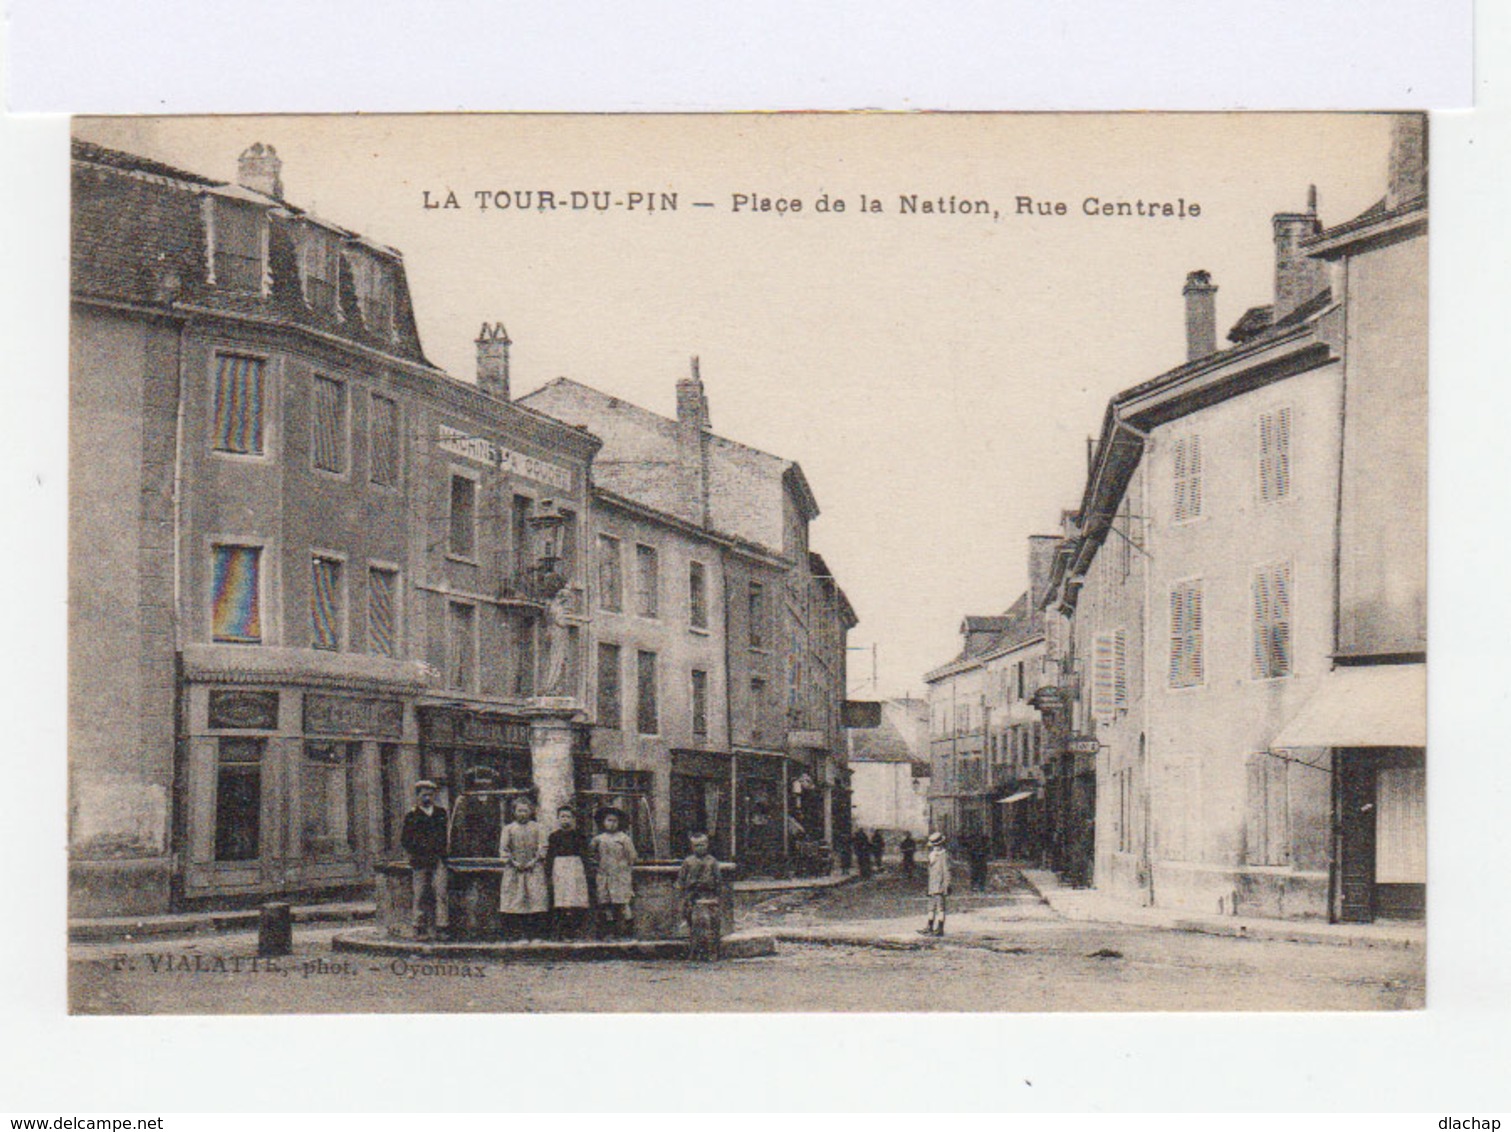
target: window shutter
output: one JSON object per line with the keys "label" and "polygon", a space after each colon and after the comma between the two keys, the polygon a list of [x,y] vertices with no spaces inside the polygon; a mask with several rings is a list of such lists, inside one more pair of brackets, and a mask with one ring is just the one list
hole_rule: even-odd
{"label": "window shutter", "polygon": [[1100,720],[1110,720],[1115,706],[1115,654],[1113,633],[1097,634],[1094,640],[1093,673],[1093,713]]}
{"label": "window shutter", "polygon": [[1127,639],[1125,630],[1120,628],[1112,634],[1113,662],[1113,681],[1112,700],[1114,709],[1126,709],[1128,705],[1127,656]]}
{"label": "window shutter", "polygon": [[1202,439],[1200,435],[1189,437],[1188,472],[1189,480],[1188,495],[1189,517],[1194,518],[1200,516],[1203,511],[1203,462]]}
{"label": "window shutter", "polygon": [[1203,617],[1203,595],[1201,582],[1197,580],[1180,583],[1170,591],[1170,659],[1169,682],[1172,687],[1184,687],[1198,685],[1204,681]]}

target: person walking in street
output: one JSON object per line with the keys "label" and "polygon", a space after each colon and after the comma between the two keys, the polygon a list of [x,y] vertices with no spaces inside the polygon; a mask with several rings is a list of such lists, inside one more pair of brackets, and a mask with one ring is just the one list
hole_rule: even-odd
{"label": "person walking in street", "polygon": [[552,903],[553,933],[557,939],[578,939],[583,936],[592,902],[586,868],[588,844],[583,832],[577,827],[575,811],[569,806],[561,806],[557,814],[557,827],[547,839],[546,871],[550,881]]}
{"label": "person walking in street", "polygon": [[915,872],[915,860],[917,848],[917,843],[910,831],[905,831],[898,845],[904,878],[912,879]]}
{"label": "person walking in street", "polygon": [[[409,858],[412,884],[413,924],[417,939],[431,939],[438,933],[444,938],[449,936],[448,883],[448,811],[436,803],[437,786],[435,782],[422,779],[415,784],[416,805],[404,816],[399,842]],[[433,918],[426,917],[427,896],[433,905]]]}
{"label": "person walking in street", "polygon": [[600,917],[599,933],[603,937],[630,938],[633,919],[633,869],[638,857],[632,838],[619,827],[626,817],[618,807],[604,807],[597,812],[601,832],[594,837],[591,846],[591,856],[594,864],[598,906]]}
{"label": "person walking in street", "polygon": [[872,855],[874,868],[878,872],[883,871],[886,845],[883,831],[879,827],[873,831],[871,842]]}
{"label": "person walking in street", "polygon": [[513,820],[504,826],[500,837],[499,856],[503,862],[500,890],[500,911],[505,918],[506,934],[514,939],[539,939],[544,933],[544,920],[550,906],[547,875],[545,867],[545,838],[534,814],[534,805],[528,797],[520,796],[513,800]]}
{"label": "person walking in street", "polygon": [[872,875],[871,854],[871,841],[861,828],[857,827],[852,836],[852,843],[860,878],[867,879]]}
{"label": "person walking in street", "polygon": [[682,914],[689,931],[688,957],[718,960],[721,956],[721,882],[719,861],[711,854],[709,837],[699,832],[690,838],[691,854],[681,863],[676,884],[681,901]]}
{"label": "person walking in street", "polygon": [[929,835],[927,893],[929,902],[928,925],[918,933],[939,937],[944,935],[948,896],[951,890],[951,864],[943,833],[935,832]]}
{"label": "person walking in street", "polygon": [[986,890],[988,878],[988,865],[990,854],[990,844],[987,836],[979,831],[974,831],[967,837],[966,844],[971,886],[974,891],[981,892]]}

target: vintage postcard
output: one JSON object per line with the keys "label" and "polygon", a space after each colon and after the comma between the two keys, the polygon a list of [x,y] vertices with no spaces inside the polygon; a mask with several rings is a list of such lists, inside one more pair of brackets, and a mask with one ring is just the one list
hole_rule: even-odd
{"label": "vintage postcard", "polygon": [[73,121],[69,445],[69,1008],[79,1014],[761,1011],[1349,1011],[1418,1009],[1425,1004],[1428,119],[1420,114],[854,114],[77,118]]}

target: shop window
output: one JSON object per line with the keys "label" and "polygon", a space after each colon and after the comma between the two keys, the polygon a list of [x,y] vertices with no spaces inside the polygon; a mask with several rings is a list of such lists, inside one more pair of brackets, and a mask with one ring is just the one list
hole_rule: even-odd
{"label": "shop window", "polygon": [[261,455],[264,450],[264,429],[263,425],[265,364],[263,359],[233,354],[218,354],[213,416],[213,448],[217,451],[243,455]]}
{"label": "shop window", "polygon": [[1253,601],[1253,637],[1252,674],[1255,679],[1267,679],[1288,676],[1292,669],[1291,565],[1287,562],[1257,569],[1254,573],[1252,585]]}
{"label": "shop window", "polygon": [[473,605],[451,601],[448,605],[448,687],[465,691],[473,690],[476,670],[475,611]]}
{"label": "shop window", "polygon": [[400,485],[402,469],[402,434],[399,405],[397,401],[375,393],[371,399],[370,444],[370,481],[378,486],[396,487]]}
{"label": "shop window", "polygon": [[691,676],[692,720],[693,733],[697,736],[706,737],[708,733],[708,675],[706,671],[692,669]]}
{"label": "shop window", "polygon": [[360,742],[306,741],[304,748],[303,778],[301,784],[301,830],[304,853],[314,856],[345,855],[356,849],[358,821],[357,787],[361,748]]}
{"label": "shop window", "polygon": [[1377,783],[1378,815],[1375,879],[1378,884],[1425,884],[1427,879],[1425,768],[1421,766],[1387,766],[1379,769]]}
{"label": "shop window", "polygon": [[258,294],[263,292],[266,245],[266,217],[262,209],[252,205],[223,199],[215,199],[211,232],[214,284],[221,289]]}
{"label": "shop window", "polygon": [[621,669],[621,650],[619,645],[600,643],[597,648],[597,722],[601,726],[616,730],[622,728]]}
{"label": "shop window", "polygon": [[1176,439],[1173,448],[1173,516],[1175,522],[1184,522],[1200,517],[1203,513],[1203,458],[1202,439],[1200,435],[1191,435]]}
{"label": "shop window", "polygon": [[1288,497],[1291,489],[1291,409],[1287,406],[1259,415],[1259,479],[1261,500],[1267,503],[1279,501]]}
{"label": "shop window", "polygon": [[689,565],[688,583],[689,589],[689,621],[692,627],[705,630],[708,626],[707,582],[705,565],[693,560]]}
{"label": "shop window", "polygon": [[602,608],[610,612],[621,612],[623,608],[623,582],[620,540],[607,535],[600,535],[598,542],[599,601]]}
{"label": "shop window", "polygon": [[636,555],[637,615],[647,618],[657,618],[659,613],[659,564],[657,551],[652,546],[636,545]]}
{"label": "shop window", "polygon": [[1169,685],[1173,688],[1195,687],[1204,683],[1203,590],[1201,579],[1178,582],[1170,591],[1170,646]]}
{"label": "shop window", "polygon": [[260,852],[261,766],[265,740],[245,737],[221,737],[218,742],[214,844],[216,861],[232,862],[257,860]]}
{"label": "shop window", "polygon": [[313,383],[313,422],[312,455],[313,466],[319,470],[340,474],[346,471],[347,423],[347,391],[345,382],[317,374]]}
{"label": "shop window", "polygon": [[450,481],[449,526],[448,548],[451,556],[472,560],[476,550],[476,482],[468,476],[453,474]]}
{"label": "shop window", "polygon": [[245,643],[260,643],[262,636],[260,614],[260,547],[217,545],[212,548],[212,639],[218,642]]}
{"label": "shop window", "polygon": [[1247,766],[1246,847],[1245,858],[1249,865],[1285,865],[1290,863],[1288,775],[1289,762],[1264,752],[1250,755]]}
{"label": "shop window", "polygon": [[369,651],[376,655],[394,657],[399,655],[398,644],[399,635],[398,616],[398,571],[386,568],[373,567],[369,569],[368,600],[368,627]]}
{"label": "shop window", "polygon": [[315,649],[338,651],[342,643],[343,602],[342,597],[342,563],[336,559],[316,555],[313,560],[311,613],[312,617],[312,644]]}
{"label": "shop window", "polygon": [[637,730],[641,735],[657,735],[659,728],[657,693],[657,653],[642,650],[637,653]]}

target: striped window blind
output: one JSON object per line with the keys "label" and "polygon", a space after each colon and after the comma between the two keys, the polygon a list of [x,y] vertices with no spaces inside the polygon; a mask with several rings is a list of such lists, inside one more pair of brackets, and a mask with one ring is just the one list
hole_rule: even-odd
{"label": "striped window blind", "polygon": [[233,354],[222,354],[218,356],[213,419],[213,447],[219,451],[243,454],[261,454],[263,450],[263,417],[264,363],[262,359]]}
{"label": "striped window blind", "polygon": [[212,639],[219,642],[261,643],[260,603],[260,547],[217,545],[213,548],[212,571]]}
{"label": "striped window blind", "polygon": [[368,605],[369,646],[372,653],[383,656],[393,657],[397,655],[397,620],[396,615],[397,571],[374,567],[369,570]]}
{"label": "striped window blind", "polygon": [[346,424],[346,388],[343,382],[317,374],[314,380],[313,464],[317,469],[337,473],[345,472]]}
{"label": "striped window blind", "polygon": [[312,616],[312,642],[314,649],[339,650],[341,643],[340,637],[341,593],[341,563],[337,560],[316,556],[313,561]]}

